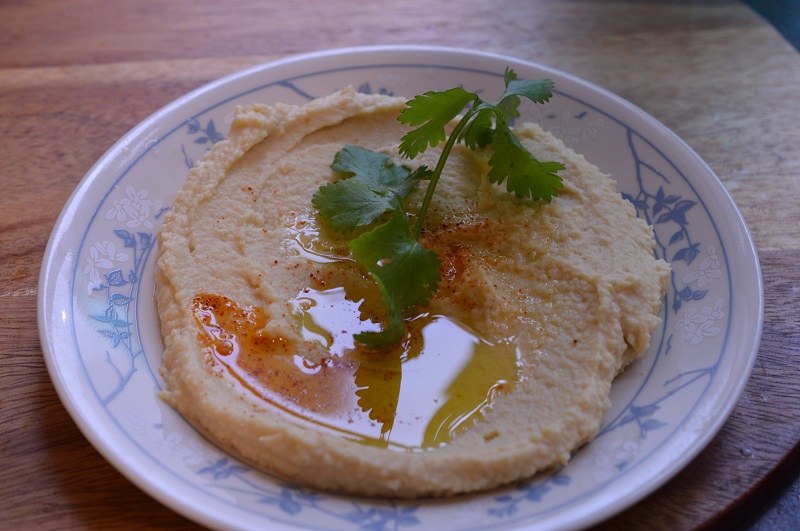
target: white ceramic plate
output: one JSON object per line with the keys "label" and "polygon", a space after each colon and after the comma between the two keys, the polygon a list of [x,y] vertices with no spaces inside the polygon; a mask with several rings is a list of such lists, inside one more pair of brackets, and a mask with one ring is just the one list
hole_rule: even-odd
{"label": "white ceramic plate", "polygon": [[[64,404],[91,443],[131,481],[173,509],[205,525],[218,528],[327,529],[475,529],[527,527],[569,529],[592,525],[634,504],[679,471],[708,443],[730,413],[748,378],[761,335],[762,287],[755,249],[740,214],[719,180],[690,148],[656,120],[612,94],[566,74],[512,58],[461,50],[417,47],[380,47],[340,50],[307,55],[258,66],[207,85],[160,110],[121,139],[95,165],[73,193],[56,224],[44,258],[40,280],[39,321],[42,344],[50,374]],[[361,91],[405,96],[462,85],[489,98],[501,90],[505,66],[514,68],[522,79],[549,77],[557,83],[554,98],[546,106],[524,106],[524,119],[535,120],[618,180],[620,190],[655,227],[658,255],[670,261],[674,270],[662,313],[663,320],[646,355],[614,382],[611,406],[599,435],[558,472],[494,491],[447,500],[403,501],[341,497],[289,484],[245,466],[207,441],[155,395],[163,384],[157,372],[163,352],[153,297],[156,230],[194,161],[226,133],[235,105],[256,102],[301,103],[351,84]]]}

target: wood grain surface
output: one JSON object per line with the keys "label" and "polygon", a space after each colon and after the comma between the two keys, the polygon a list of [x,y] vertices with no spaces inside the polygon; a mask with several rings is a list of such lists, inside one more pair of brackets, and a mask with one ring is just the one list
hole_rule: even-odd
{"label": "wood grain surface", "polygon": [[730,419],[704,452],[655,494],[599,527],[606,529],[641,529],[737,528],[747,525],[787,479],[794,478],[800,458],[800,119],[800,55],[757,15],[735,0],[699,1],[483,0],[378,2],[307,0],[303,2],[142,0],[136,2],[7,0],[0,3],[0,459],[0,527],[26,529],[193,528],[198,527],[150,498],[117,472],[83,437],[57,396],[44,365],[36,321],[37,287],[44,249],[59,212],[84,174],[119,137],[168,102],[218,77],[261,62],[301,52],[374,44],[420,44],[452,46],[507,54],[567,71],[619,94],[662,121],[698,152],[724,183],[741,210],[757,246],[763,271],[766,301],[763,338],[753,375]]}

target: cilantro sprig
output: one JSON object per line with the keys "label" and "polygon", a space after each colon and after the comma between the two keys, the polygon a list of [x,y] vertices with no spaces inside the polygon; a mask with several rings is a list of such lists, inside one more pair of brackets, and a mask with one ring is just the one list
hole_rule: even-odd
{"label": "cilantro sprig", "polygon": [[[507,191],[519,197],[550,201],[563,185],[557,172],[565,168],[560,162],[539,162],[519,141],[511,129],[511,123],[519,114],[520,96],[537,103],[544,103],[550,100],[553,83],[548,80],[518,80],[513,70],[507,69],[504,76],[505,92],[496,102],[485,102],[477,94],[458,88],[437,92],[427,92],[408,101],[397,120],[414,128],[401,138],[399,153],[408,160],[444,142],[441,154],[433,171],[423,165],[413,170],[391,163],[389,155],[350,145],[345,146],[336,156],[330,168],[342,174],[343,179],[322,187],[313,195],[312,204],[337,232],[350,233],[359,227],[369,228],[350,242],[351,254],[367,271],[378,285],[387,314],[387,324],[382,331],[358,333],[355,338],[369,347],[398,343],[404,336],[403,311],[426,303],[436,291],[441,280],[441,262],[436,253],[418,242],[425,217],[448,157],[456,143],[462,142],[470,149],[491,148],[488,177],[491,182],[506,186]],[[428,185],[413,229],[403,201],[421,182],[428,180]],[[447,127],[457,119],[448,136]]]}
{"label": "cilantro sprig", "polygon": [[384,213],[403,209],[402,201],[428,173],[423,169],[413,172],[407,168],[389,163],[390,155],[375,152],[358,146],[347,145],[337,153],[331,166],[333,170],[341,173],[344,178],[334,183],[323,186],[312,196],[312,204],[324,219],[328,221],[333,229],[340,232],[351,232],[357,227],[369,225],[381,217]]}

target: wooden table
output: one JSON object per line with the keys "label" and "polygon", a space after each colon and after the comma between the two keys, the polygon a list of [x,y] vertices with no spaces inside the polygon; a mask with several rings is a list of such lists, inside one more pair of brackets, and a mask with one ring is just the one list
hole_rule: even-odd
{"label": "wooden table", "polygon": [[84,173],[121,136],[141,120],[180,95],[218,77],[255,64],[299,52],[368,44],[434,44],[497,52],[549,65],[596,83],[635,103],[671,128],[704,158],[730,191],[748,223],[760,255],[766,293],[766,313],[762,343],[752,378],[733,414],[709,447],[668,485],[605,525],[606,529],[723,527],[755,513],[793,473],[800,458],[800,97],[800,55],[765,22],[738,1],[561,1],[497,0],[373,2],[310,0],[299,2],[148,0],[114,3],[97,0],[0,2],[0,365],[0,525],[7,529],[147,527],[191,528],[195,525],[157,503],[126,480],[88,444],[58,399],[45,368],[36,323],[37,284],[43,251],[59,212]]}

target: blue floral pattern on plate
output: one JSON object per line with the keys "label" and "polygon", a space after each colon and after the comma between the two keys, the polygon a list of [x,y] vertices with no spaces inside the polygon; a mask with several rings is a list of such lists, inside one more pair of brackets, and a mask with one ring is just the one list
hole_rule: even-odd
{"label": "blue floral pattern on plate", "polygon": [[[480,529],[531,525],[566,528],[590,524],[623,508],[657,486],[661,471],[676,471],[683,465],[663,456],[665,452],[697,453],[719,425],[718,415],[731,409],[752,362],[753,348],[734,337],[734,276],[747,278],[761,296],[756,264],[742,273],[732,263],[730,229],[720,230],[716,220],[739,215],[698,157],[646,115],[596,88],[554,71],[511,59],[451,50],[375,50],[318,56],[261,67],[209,86],[171,105],[129,135],[131,140],[113,148],[74,201],[91,214],[71,221],[70,253],[75,254],[64,292],[68,300],[62,325],[73,346],[46,349],[54,381],[89,437],[128,476],[164,502],[210,526],[386,530],[414,528]],[[612,406],[597,437],[560,470],[491,492],[448,500],[399,501],[341,497],[304,488],[252,469],[210,444],[158,398],[161,343],[152,295],[157,230],[187,171],[224,133],[235,105],[257,101],[299,103],[350,84],[365,92],[408,96],[460,84],[474,91],[493,91],[509,63],[524,77],[550,76],[556,79],[557,93],[545,106],[522,106],[523,116],[536,121],[617,178],[621,193],[655,229],[658,256],[671,261],[674,270],[662,310],[663,323],[654,336],[648,353],[618,378],[612,393]],[[65,367],[79,375],[79,382],[57,376]],[[734,249],[735,258],[753,262],[746,249]]]}

